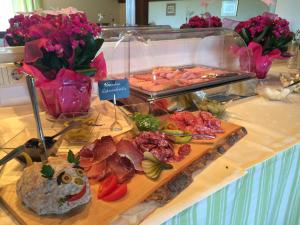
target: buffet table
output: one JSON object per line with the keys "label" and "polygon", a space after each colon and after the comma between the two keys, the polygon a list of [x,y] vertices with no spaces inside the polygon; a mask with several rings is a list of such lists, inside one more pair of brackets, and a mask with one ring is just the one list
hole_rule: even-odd
{"label": "buffet table", "polygon": [[[163,223],[168,224],[248,224],[300,224],[300,195],[299,191],[300,185],[300,134],[299,130],[300,126],[300,95],[291,95],[287,102],[272,102],[258,96],[236,101],[227,109],[228,115],[228,121],[246,127],[248,135],[235,145],[224,155],[209,165],[202,173],[195,175],[193,183],[173,200],[147,217],[142,224],[146,225]],[[0,142],[4,143],[22,129],[24,125],[33,121],[31,114],[31,109],[29,105],[13,107],[6,107],[0,108],[1,136]],[[16,161],[11,161],[0,171],[0,186],[15,182],[20,175],[22,168]],[[17,224],[17,222],[0,203],[0,225]],[[4,153],[0,151],[1,157]]]}

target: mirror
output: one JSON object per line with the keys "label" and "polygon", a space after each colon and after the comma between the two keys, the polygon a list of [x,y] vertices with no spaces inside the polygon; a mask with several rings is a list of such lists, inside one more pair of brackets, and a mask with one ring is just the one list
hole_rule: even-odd
{"label": "mirror", "polygon": [[0,8],[1,17],[0,22],[0,32],[6,30],[9,24],[8,19],[12,17],[16,12],[25,11],[31,11],[37,9],[58,9],[72,6],[81,11],[86,12],[88,17],[91,21],[100,23],[102,25],[109,26],[118,25],[118,26],[126,24],[126,5],[135,7],[128,7],[127,10],[131,12],[135,17],[135,23],[139,25],[168,25],[174,28],[178,28],[190,18],[195,15],[201,15],[208,11],[211,15],[220,17],[221,19],[228,18],[235,20],[245,20],[265,12],[273,12],[290,21],[290,26],[294,32],[300,27],[300,18],[298,12],[300,5],[300,0],[172,0],[107,0],[46,0],[32,0],[28,1],[22,0],[17,1],[13,0],[8,0],[3,2]]}
{"label": "mirror", "polygon": [[267,11],[274,12],[274,6],[272,5],[269,6],[260,0],[195,0],[189,0],[185,1],[149,1],[149,24],[155,24],[160,25],[166,23],[170,25],[175,28],[179,28],[183,24],[187,22],[189,18],[196,15],[200,15],[209,12],[213,16],[217,16],[221,18],[229,18],[235,20],[245,20],[249,18],[260,14]]}
{"label": "mirror", "polygon": [[70,7],[71,6],[81,11],[86,12],[89,19],[94,22],[98,22],[104,25],[117,25],[115,24],[121,25],[126,23],[125,18],[125,1],[115,0],[97,0],[99,1],[91,0],[83,0],[85,1],[79,0],[42,0],[42,5],[43,9],[53,9]]}

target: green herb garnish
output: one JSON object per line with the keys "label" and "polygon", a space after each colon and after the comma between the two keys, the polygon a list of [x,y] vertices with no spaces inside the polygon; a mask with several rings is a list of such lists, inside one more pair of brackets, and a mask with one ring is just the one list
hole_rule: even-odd
{"label": "green herb garnish", "polygon": [[69,150],[67,158],[67,161],[70,163],[74,163],[75,165],[79,165],[80,161],[80,155],[75,156],[73,152],[70,150]]}
{"label": "green herb garnish", "polygon": [[41,170],[42,176],[43,177],[48,179],[52,179],[53,176],[55,171],[54,170],[52,167],[53,166],[47,165],[43,165]]}
{"label": "green herb garnish", "polygon": [[58,201],[59,207],[60,207],[67,201],[68,197],[62,197],[64,198],[60,198]]}
{"label": "green herb garnish", "polygon": [[160,124],[160,120],[153,116],[154,115],[149,114],[143,115],[145,114],[138,113],[134,113],[132,117],[132,118],[135,122],[137,127],[140,131],[155,131],[159,129]]}

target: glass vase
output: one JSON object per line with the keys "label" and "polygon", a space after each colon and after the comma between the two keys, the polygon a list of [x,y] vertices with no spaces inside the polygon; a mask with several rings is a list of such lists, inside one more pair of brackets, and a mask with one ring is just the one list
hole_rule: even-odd
{"label": "glass vase", "polygon": [[51,81],[51,85],[44,85],[39,87],[39,92],[43,106],[46,112],[52,117],[57,118],[62,114],[70,114],[84,112],[88,112],[90,108],[91,102],[92,83],[90,78],[83,75],[77,73],[80,79],[67,79],[57,80]]}

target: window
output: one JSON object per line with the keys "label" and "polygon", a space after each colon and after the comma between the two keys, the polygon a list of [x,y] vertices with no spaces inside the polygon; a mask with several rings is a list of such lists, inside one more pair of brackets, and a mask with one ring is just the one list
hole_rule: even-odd
{"label": "window", "polygon": [[9,27],[9,23],[8,20],[14,16],[13,4],[12,1],[10,1],[4,0],[6,1],[1,1],[0,14],[1,15],[0,20],[0,32],[7,31],[5,30]]}

